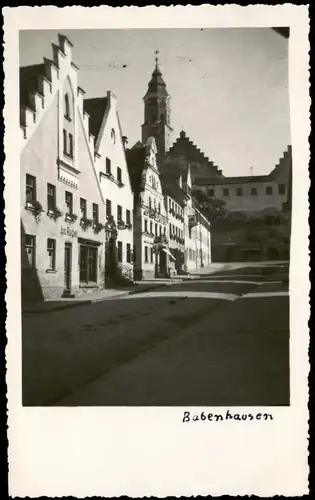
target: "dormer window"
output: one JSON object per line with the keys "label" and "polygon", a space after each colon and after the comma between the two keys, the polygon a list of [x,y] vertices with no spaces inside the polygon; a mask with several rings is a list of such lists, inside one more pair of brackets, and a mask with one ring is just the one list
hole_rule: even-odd
{"label": "dormer window", "polygon": [[65,115],[64,115],[66,119],[70,121],[71,120],[70,105],[69,96],[67,92],[64,97],[64,103],[65,111]]}

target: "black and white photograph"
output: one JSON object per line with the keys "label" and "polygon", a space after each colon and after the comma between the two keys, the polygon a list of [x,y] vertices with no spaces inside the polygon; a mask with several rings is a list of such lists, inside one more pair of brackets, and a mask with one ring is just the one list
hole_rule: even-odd
{"label": "black and white photograph", "polygon": [[[10,392],[20,416],[33,416],[28,442],[50,414],[45,436],[64,444],[66,456],[76,443],[66,447],[66,424],[84,443],[87,456],[98,438],[110,456],[118,429],[110,419],[113,409],[129,426],[129,415],[154,416],[156,424],[142,424],[142,446],[149,445],[149,430],[156,446],[168,447],[161,439],[162,423],[167,427],[165,409],[172,410],[180,429],[183,454],[186,440],[192,445],[192,430],[223,436],[224,430],[234,427],[239,447],[242,433],[246,434],[247,461],[255,441],[253,430],[257,431],[256,454],[251,466],[265,467],[262,450],[274,437],[283,417],[282,434],[293,428],[293,412],[307,405],[307,361],[308,255],[307,247],[308,139],[307,66],[308,56],[303,44],[307,37],[307,9],[269,11],[271,21],[263,23],[254,9],[252,21],[228,22],[220,10],[217,24],[204,25],[199,7],[192,7],[197,20],[189,26],[186,7],[179,8],[185,21],[169,24],[166,11],[177,7],[152,8],[152,13],[136,7],[133,24],[130,7],[126,8],[126,26],[121,25],[125,8],[101,11],[96,8],[69,7],[81,22],[68,22],[58,7],[44,7],[22,10],[13,35],[5,28],[6,46],[15,50],[14,57],[5,57],[12,78],[5,80],[8,142],[12,120],[15,139],[6,160],[7,196],[6,213],[16,220],[13,240],[6,247],[8,266],[17,276],[9,282],[7,298],[9,317],[15,316],[15,323],[7,323],[10,356],[19,358],[19,370],[9,369],[11,384],[19,378],[19,390]],[[209,490],[204,465],[201,469],[199,486],[188,488],[188,468],[183,466],[178,490],[168,489],[167,494],[224,494],[217,480]],[[229,478],[234,494],[259,494],[259,488],[238,486],[239,464]],[[63,471],[53,495],[79,494],[71,482],[66,485]],[[283,474],[286,478],[299,452],[289,440]],[[35,461],[27,461],[32,478],[44,444],[33,447]],[[85,459],[67,463],[83,481]],[[130,433],[126,428],[118,448],[124,449],[137,424],[130,420]],[[301,449],[307,423],[301,412],[297,449]],[[93,411],[102,410],[99,438],[93,430]],[[137,494],[160,496],[143,485],[136,474]],[[7,26],[17,18],[18,10],[7,9]],[[83,490],[85,495],[101,495],[97,480],[92,489]],[[117,488],[106,492],[115,496],[132,492]],[[91,421],[88,426],[74,424],[85,415]],[[305,491],[305,472],[295,491]],[[298,22],[301,17],[302,44],[298,42]],[[57,463],[46,447],[49,465]],[[154,12],[164,20],[153,26]],[[10,95],[20,97],[11,109]],[[174,416],[170,441],[176,438]],[[218,460],[230,470],[233,462]],[[48,494],[48,490],[35,488],[38,495]],[[90,479],[104,469],[92,469]],[[275,494],[285,494],[285,490],[275,486]],[[269,456],[268,468],[278,462]],[[232,445],[229,437],[221,453]],[[59,466],[48,465],[48,469],[60,470]],[[20,456],[27,457],[24,444]],[[300,106],[297,90],[301,83]],[[9,87],[14,80],[15,95]]]}

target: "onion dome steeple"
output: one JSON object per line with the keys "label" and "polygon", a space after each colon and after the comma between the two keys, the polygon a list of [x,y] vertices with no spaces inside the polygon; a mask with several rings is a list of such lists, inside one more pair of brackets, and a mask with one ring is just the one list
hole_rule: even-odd
{"label": "onion dome steeple", "polygon": [[164,156],[170,146],[170,144],[172,129],[170,125],[170,96],[167,91],[165,82],[162,76],[158,57],[159,51],[155,50],[155,67],[148,85],[148,89],[144,97],[144,123],[142,126],[142,141],[144,144],[150,135],[155,138],[158,151],[158,155]]}

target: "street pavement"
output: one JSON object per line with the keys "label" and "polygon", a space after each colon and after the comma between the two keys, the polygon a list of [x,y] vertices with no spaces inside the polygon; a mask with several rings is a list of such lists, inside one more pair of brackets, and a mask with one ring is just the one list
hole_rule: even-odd
{"label": "street pavement", "polygon": [[257,266],[244,269],[220,270],[216,273],[174,283],[166,287],[131,295],[118,296],[99,302],[38,315],[23,314],[23,404],[29,406],[128,406],[244,406],[256,406],[289,405],[289,312],[288,271],[277,266]]}

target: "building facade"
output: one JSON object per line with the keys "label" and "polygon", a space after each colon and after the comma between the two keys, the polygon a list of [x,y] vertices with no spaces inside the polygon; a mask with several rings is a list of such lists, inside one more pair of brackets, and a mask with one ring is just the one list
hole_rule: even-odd
{"label": "building facade", "polygon": [[53,60],[45,59],[43,64],[20,68],[20,90],[21,158],[20,162],[21,180],[20,190],[22,287],[23,300],[34,300],[75,295],[104,287],[105,262],[104,227],[105,216],[104,201],[100,188],[94,163],[94,145],[89,128],[89,120],[83,109],[82,91],[77,85],[78,69],[72,61],[72,45],[66,37],[59,35],[58,45],[52,44]]}
{"label": "building facade", "polygon": [[173,256],[169,250],[168,240],[168,220],[163,195],[159,169],[156,158],[157,154],[157,150],[154,138],[149,137],[144,145],[138,143],[128,151],[128,165],[132,182],[134,194],[134,244],[135,248],[134,271],[134,275],[136,279],[142,279],[158,277],[165,277],[169,275],[169,259],[174,260]]}
{"label": "building facade", "polygon": [[203,192],[210,198],[222,199],[225,203],[225,208],[227,212],[242,212],[250,214],[264,211],[269,212],[279,212],[283,209],[283,204],[288,202],[290,172],[292,168],[292,156],[291,145],[287,149],[283,154],[275,168],[268,175],[254,176],[211,178],[196,178],[195,187]]}
{"label": "building facade", "polygon": [[95,165],[102,194],[105,201],[106,221],[106,278],[109,283],[119,279],[119,275],[126,278],[133,279],[133,250],[134,246],[133,235],[133,195],[125,151],[125,143],[126,139],[122,134],[117,106],[117,97],[111,92],[107,92],[107,96],[100,98],[84,99],[84,108],[89,117],[91,130],[95,138]]}

